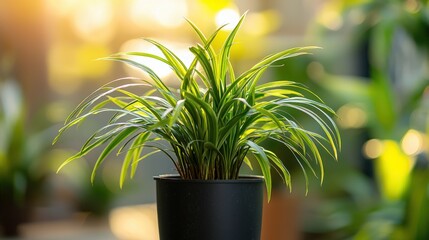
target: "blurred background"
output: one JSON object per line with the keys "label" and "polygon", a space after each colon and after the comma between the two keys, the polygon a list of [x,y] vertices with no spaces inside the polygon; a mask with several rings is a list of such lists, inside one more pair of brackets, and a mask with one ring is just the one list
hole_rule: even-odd
{"label": "blurred background", "polygon": [[[292,155],[281,150],[282,157],[293,173],[294,190],[292,194],[276,181],[272,200],[264,209],[262,240],[307,239],[429,239],[429,4],[427,0],[220,0],[90,0],[1,0],[0,8],[0,239],[133,239],[158,240],[157,232],[153,175],[175,172],[172,164],[163,155],[155,155],[140,165],[135,179],[127,182],[121,191],[118,185],[120,158],[111,157],[92,186],[89,179],[93,161],[91,157],[73,162],[57,175],[56,170],[62,161],[73,154],[87,137],[86,132],[99,126],[96,121],[80,126],[76,131],[69,132],[52,148],[51,142],[67,116],[82,99],[101,85],[119,77],[140,76],[138,72],[123,65],[97,59],[122,51],[146,51],[160,54],[144,41],[143,37],[155,39],[169,46],[186,62],[193,60],[186,48],[198,39],[184,18],[192,20],[207,34],[225,23],[234,24],[242,13],[249,10],[246,20],[237,38],[232,55],[238,70],[245,69],[269,53],[296,46],[315,45],[324,48],[313,55],[286,60],[265,75],[265,81],[284,79],[298,81],[308,86],[336,111],[343,140],[343,147],[338,163],[327,156],[325,181],[322,187],[314,177],[307,196],[299,168],[293,164]],[[172,87],[178,86],[169,69],[155,62],[147,62]]]}

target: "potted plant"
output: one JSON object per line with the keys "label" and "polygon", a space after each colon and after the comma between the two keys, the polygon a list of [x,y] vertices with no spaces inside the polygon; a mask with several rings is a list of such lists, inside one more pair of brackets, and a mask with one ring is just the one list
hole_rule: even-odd
{"label": "potted plant", "polygon": [[[305,54],[316,47],[291,48],[268,56],[245,72],[237,76],[230,60],[230,51],[237,32],[244,19],[244,14],[235,27],[228,35],[219,51],[213,50],[212,43],[221,29],[217,29],[211,36],[206,37],[193,22],[188,22],[202,42],[188,49],[196,57],[188,67],[171,51],[162,44],[152,40],[147,40],[163,52],[163,57],[143,52],[132,52],[122,53],[106,58],[139,68],[150,76],[150,80],[129,78],[116,80],[103,86],[87,98],[71,113],[56,139],[66,130],[97,114],[108,113],[113,114],[106,124],[94,133],[83,145],[80,151],[65,161],[59,169],[74,160],[82,157],[100,146],[104,146],[94,166],[91,180],[93,181],[97,170],[109,154],[114,151],[125,154],[120,176],[120,187],[128,176],[133,177],[140,161],[157,152],[164,152],[176,166],[178,176],[156,176],[159,230],[161,239],[259,239],[261,219],[264,179],[268,197],[271,192],[271,168],[278,170],[286,185],[290,186],[290,174],[282,162],[273,151],[261,147],[260,143],[267,139],[275,140],[293,152],[307,179],[307,170],[318,176],[311,160],[315,160],[320,173],[320,180],[323,181],[323,164],[319,150],[328,151],[335,159],[340,145],[339,135],[332,117],[335,113],[305,87],[290,81],[274,81],[258,85],[258,81],[264,72],[278,60]],[[181,83],[178,90],[169,88],[150,67],[135,61],[130,57],[151,58],[170,66]],[[304,113],[320,127],[320,133],[302,128],[292,115],[296,111]],[[238,175],[243,162],[252,169],[252,160],[257,162],[264,177]],[[155,150],[142,155],[142,149],[148,147]],[[143,87],[151,88],[143,94],[137,90]]]}

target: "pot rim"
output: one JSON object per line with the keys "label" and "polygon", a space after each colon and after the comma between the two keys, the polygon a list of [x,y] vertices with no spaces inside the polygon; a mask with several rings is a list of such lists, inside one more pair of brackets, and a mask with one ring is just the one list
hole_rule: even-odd
{"label": "pot rim", "polygon": [[217,184],[221,183],[226,184],[230,183],[232,184],[239,183],[260,182],[264,182],[264,178],[263,176],[255,175],[240,175],[238,179],[217,179],[213,180],[191,179],[182,179],[179,174],[162,174],[160,175],[152,177],[157,181],[179,182],[200,183],[205,183],[205,184],[209,183]]}

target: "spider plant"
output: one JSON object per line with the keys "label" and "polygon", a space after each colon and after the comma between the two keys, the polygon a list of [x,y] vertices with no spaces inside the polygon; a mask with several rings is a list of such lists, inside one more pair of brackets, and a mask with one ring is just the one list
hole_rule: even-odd
{"label": "spider plant", "polygon": [[[102,113],[111,113],[111,119],[86,141],[79,152],[65,161],[58,170],[74,160],[82,157],[98,147],[104,146],[93,168],[91,179],[93,181],[97,170],[109,154],[115,151],[124,154],[120,178],[120,187],[128,176],[133,177],[140,161],[157,152],[164,152],[174,164],[182,179],[237,179],[243,162],[252,168],[251,156],[257,162],[264,176],[268,195],[271,191],[271,168],[277,169],[287,186],[291,187],[291,177],[282,160],[278,158],[274,151],[261,147],[261,142],[269,138],[281,143],[293,152],[302,169],[306,179],[308,169],[323,181],[324,169],[320,150],[326,151],[336,159],[340,143],[340,136],[332,117],[335,113],[310,91],[303,86],[291,81],[274,81],[258,85],[258,82],[265,71],[279,60],[306,54],[318,47],[303,47],[288,49],[268,56],[240,75],[236,75],[230,59],[230,54],[234,39],[244,19],[245,13],[235,27],[228,35],[220,49],[215,50],[212,44],[222,27],[218,29],[209,37],[203,34],[196,25],[188,21],[201,42],[188,48],[195,57],[189,66],[185,65],[177,55],[162,44],[153,40],[145,39],[162,52],[163,57],[143,52],[126,52],[107,57],[107,59],[122,62],[142,70],[150,76],[150,80],[129,78],[119,79],[106,84],[87,97],[69,116],[54,142],[66,130],[86,120],[91,116]],[[180,82],[180,89],[170,89],[150,67],[136,61],[134,57],[151,58],[168,65]],[[320,127],[320,133],[304,129],[293,117],[294,110],[304,113]],[[141,154],[146,146],[154,149],[147,154]]]}

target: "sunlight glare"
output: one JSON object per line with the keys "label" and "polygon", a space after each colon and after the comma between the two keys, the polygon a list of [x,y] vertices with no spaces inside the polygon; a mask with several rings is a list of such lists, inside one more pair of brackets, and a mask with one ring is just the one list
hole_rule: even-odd
{"label": "sunlight glare", "polygon": [[46,6],[49,10],[49,13],[55,14],[55,15],[63,17],[71,15],[77,8],[81,2],[83,0],[46,0]]}
{"label": "sunlight glare", "polygon": [[225,8],[221,10],[216,14],[215,20],[217,27],[220,27],[226,24],[228,24],[222,29],[227,30],[231,30],[235,27],[238,22],[240,18],[238,11],[231,8]]}
{"label": "sunlight glare", "polygon": [[165,27],[172,28],[179,26],[185,22],[184,18],[188,15],[188,5],[186,0],[177,0],[173,1],[165,0],[135,0],[131,2],[129,7],[130,15],[133,22],[143,27],[150,27],[149,23],[154,21],[161,25]]}
{"label": "sunlight glare", "polygon": [[105,0],[99,0],[97,1],[90,1],[81,6],[77,10],[74,14],[73,19],[73,25],[79,37],[89,41],[107,41],[112,37],[113,33],[112,23],[113,19],[113,8],[110,2]]}

